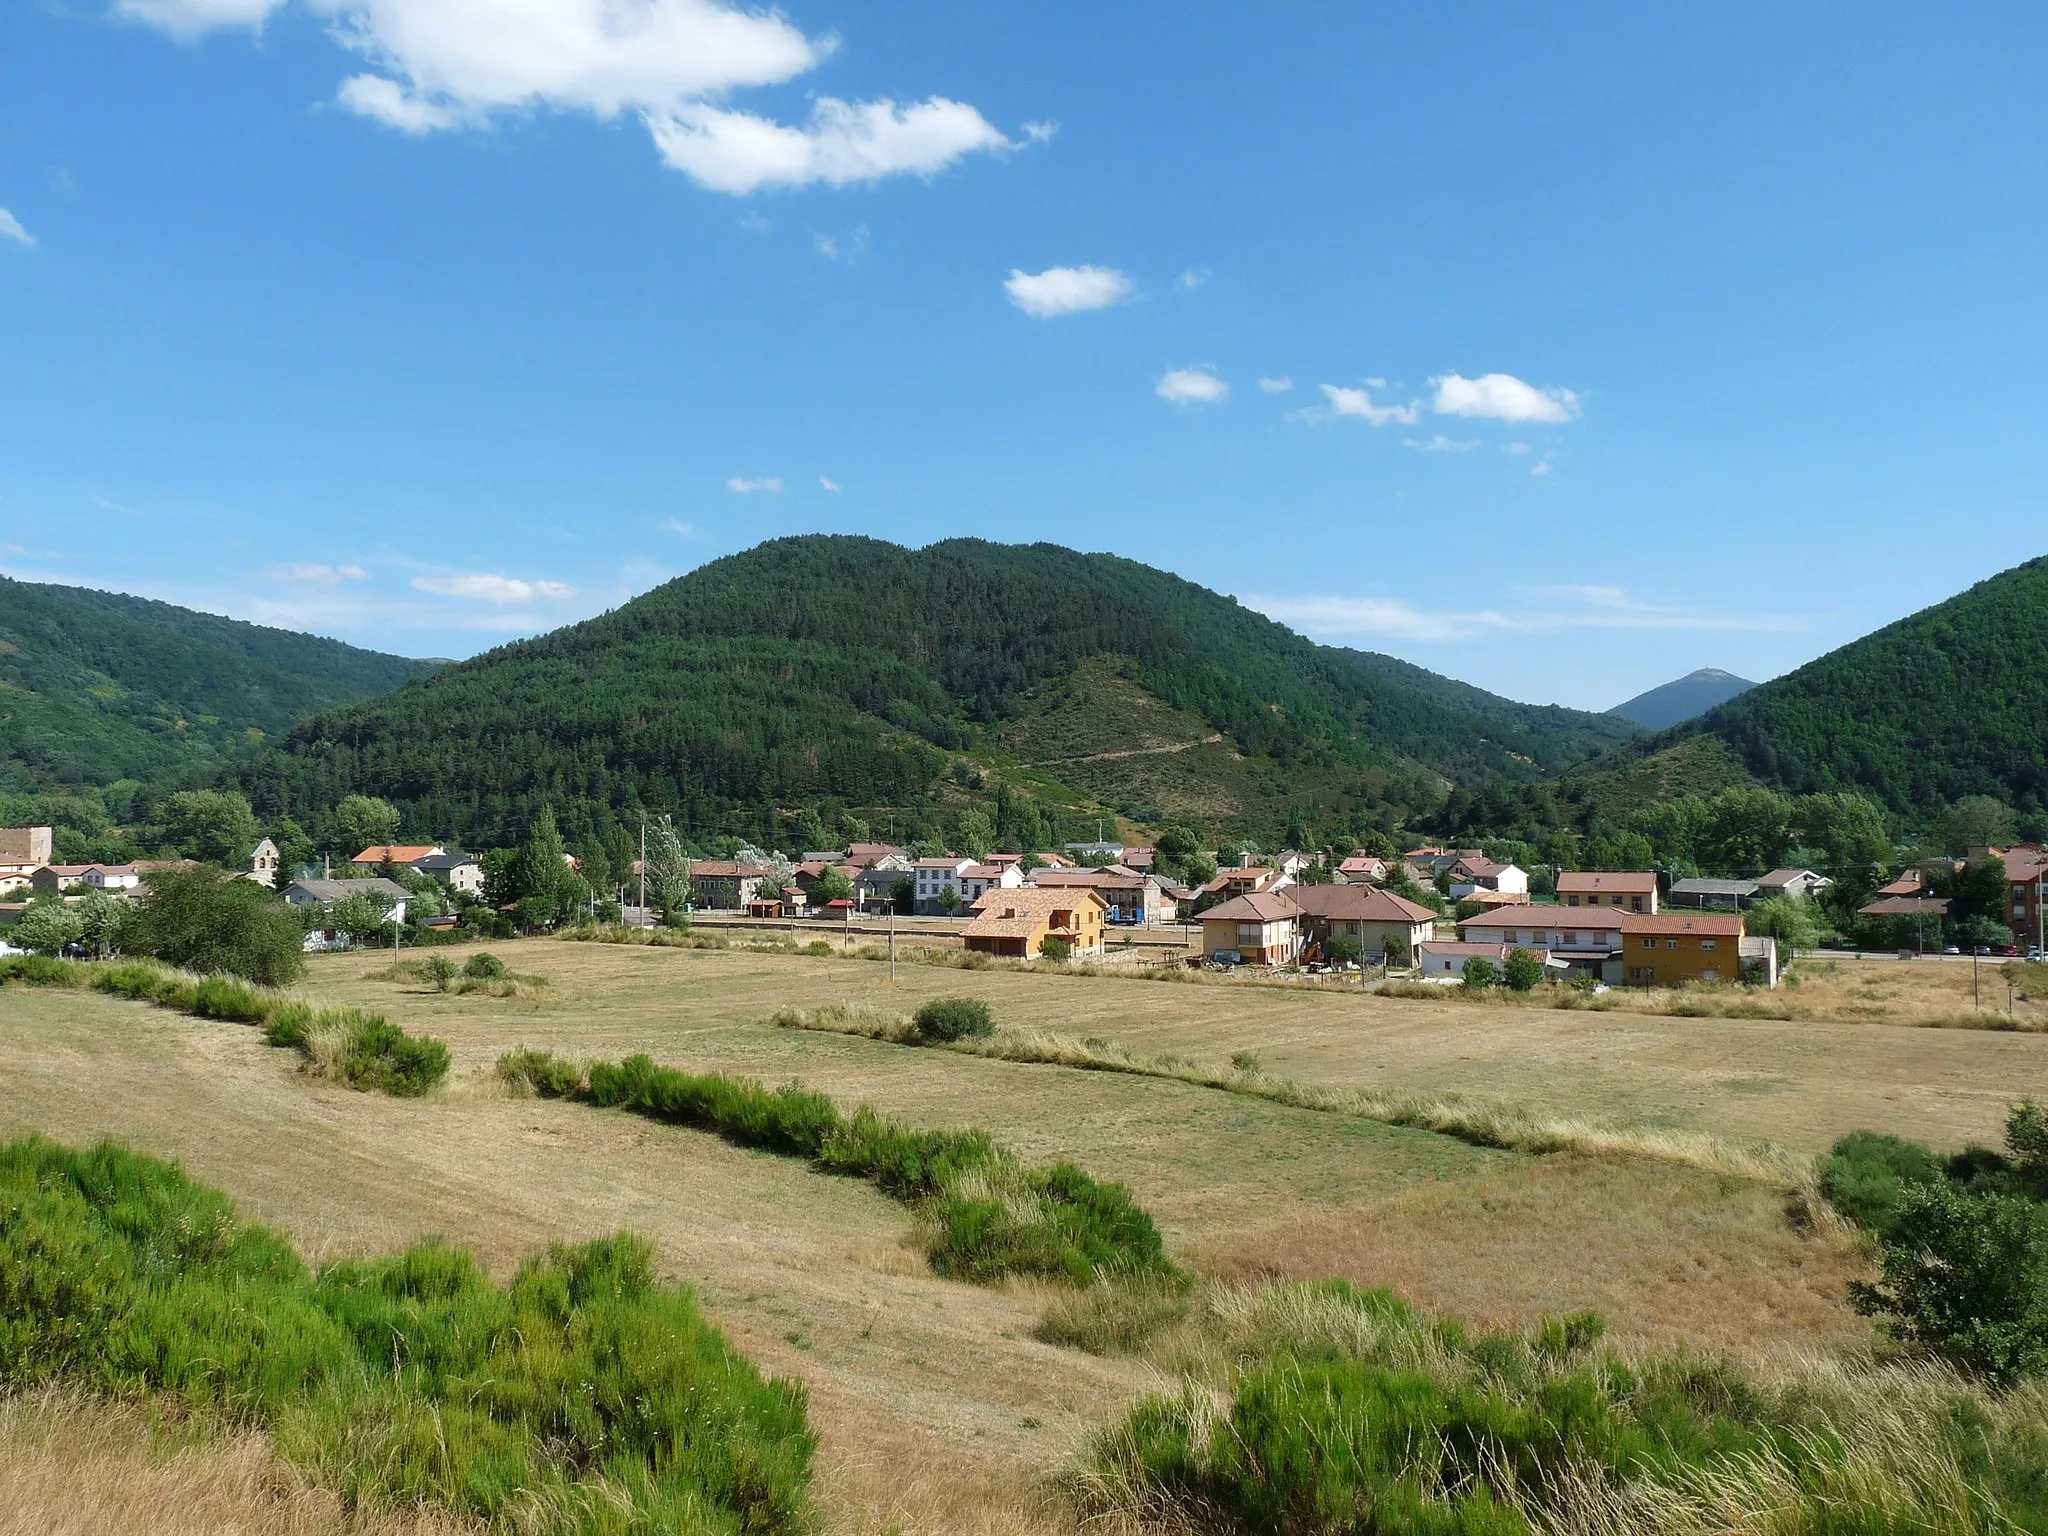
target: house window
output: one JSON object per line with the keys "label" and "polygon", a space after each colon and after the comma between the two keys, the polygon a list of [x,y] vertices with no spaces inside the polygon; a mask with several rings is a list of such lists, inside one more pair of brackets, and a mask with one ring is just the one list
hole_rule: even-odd
{"label": "house window", "polygon": [[1580,904],[1580,899],[1577,895],[1573,895],[1568,898],[1567,905],[1571,907],[1578,907]]}
{"label": "house window", "polygon": [[1704,951],[1711,951],[1716,949],[1717,945],[1717,941],[1710,939],[1703,939],[1700,943],[1700,948]]}
{"label": "house window", "polygon": [[[1634,911],[1639,912],[1643,911],[1643,901],[1641,897],[1633,897],[1631,900],[1631,906]],[[1619,898],[1617,898],[1617,905],[1619,905]]]}
{"label": "house window", "polygon": [[1656,947],[1656,942],[1654,938],[1644,938],[1641,942],[1641,948],[1648,950],[1654,950]]}
{"label": "house window", "polygon": [[1718,981],[1719,977],[1718,971],[1711,969],[1705,969],[1701,972],[1703,981],[1712,982]]}
{"label": "house window", "polygon": [[1680,947],[1679,941],[1675,938],[1666,940],[1666,948],[1670,951],[1677,951]]}
{"label": "house window", "polygon": [[1257,948],[1263,945],[1264,932],[1261,925],[1241,925],[1237,929],[1237,937],[1239,948]]}

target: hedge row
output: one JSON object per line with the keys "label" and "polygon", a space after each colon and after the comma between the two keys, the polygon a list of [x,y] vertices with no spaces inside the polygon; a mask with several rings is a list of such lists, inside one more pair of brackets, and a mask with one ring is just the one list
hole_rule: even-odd
{"label": "hedge row", "polygon": [[431,1037],[412,1037],[382,1017],[350,1009],[321,1009],[231,976],[198,976],[172,970],[152,961],[92,964],[35,957],[0,959],[0,984],[84,987],[208,1018],[264,1027],[269,1044],[295,1049],[315,1068],[356,1088],[404,1096],[420,1096],[445,1079],[449,1066],[446,1044]]}
{"label": "hedge row", "polygon": [[266,1429],[280,1452],[356,1506],[436,1506],[508,1530],[602,1536],[665,1530],[727,1536],[798,1536],[814,1527],[806,1491],[814,1446],[801,1386],[762,1379],[700,1314],[689,1290],[653,1284],[649,1244],[625,1233],[530,1259],[504,1289],[492,1284],[467,1252],[428,1242],[384,1258],[312,1270],[276,1232],[240,1221],[228,1200],[168,1163],[107,1144],[82,1153],[31,1138],[0,1146],[0,1388],[64,1377],[110,1393],[167,1393],[204,1412]]}
{"label": "hedge row", "polygon": [[829,1097],[792,1084],[771,1090],[753,1080],[721,1074],[693,1074],[658,1066],[644,1055],[582,1068],[539,1051],[520,1050],[501,1058],[499,1074],[544,1096],[579,1099],[718,1134],[734,1143],[810,1160],[821,1171],[866,1179],[888,1195],[919,1207],[930,1228],[930,1262],[942,1274],[981,1282],[1008,1274],[1044,1275],[1084,1284],[1104,1275],[1172,1275],[1156,1226],[1120,1184],[1098,1182],[1070,1163],[1031,1169],[982,1131],[923,1131],[882,1116],[866,1105],[845,1116]]}

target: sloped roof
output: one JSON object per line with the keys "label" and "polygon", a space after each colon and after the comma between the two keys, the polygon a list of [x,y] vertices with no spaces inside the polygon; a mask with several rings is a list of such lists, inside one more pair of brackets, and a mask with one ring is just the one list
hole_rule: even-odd
{"label": "sloped roof", "polygon": [[376,845],[364,849],[352,859],[351,863],[376,865],[388,862],[395,864],[408,865],[415,861],[440,851],[436,845]]}
{"label": "sloped roof", "polygon": [[1653,872],[1564,871],[1556,875],[1557,894],[1649,894],[1657,889],[1657,875]]}
{"label": "sloped roof", "polygon": [[1859,914],[1875,916],[1946,916],[1950,905],[1947,898],[1903,896],[1890,896],[1874,900],[1858,908]]}
{"label": "sloped roof", "polygon": [[1250,892],[1208,909],[1200,915],[1203,922],[1217,921],[1266,922],[1297,919],[1304,914],[1286,894],[1278,892]]}
{"label": "sloped roof", "polygon": [[1625,914],[1624,931],[1630,935],[1680,936],[1688,933],[1706,936],[1740,936],[1745,928],[1741,914],[1667,911],[1656,914]]}
{"label": "sloped roof", "polygon": [[1433,920],[1436,914],[1428,908],[1376,886],[1349,884],[1289,886],[1282,897],[1307,915],[1340,921],[1414,924]]}

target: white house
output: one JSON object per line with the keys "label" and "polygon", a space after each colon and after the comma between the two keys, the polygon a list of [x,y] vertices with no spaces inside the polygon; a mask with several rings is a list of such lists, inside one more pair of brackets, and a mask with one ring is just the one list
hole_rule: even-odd
{"label": "white house", "polygon": [[1504,967],[1507,957],[1517,948],[1523,949],[1547,967],[1551,958],[1547,948],[1484,942],[1442,941],[1432,940],[1416,946],[1416,960],[1424,977],[1448,977],[1461,978],[1467,961],[1474,958],[1485,959],[1498,972]]}
{"label": "white house", "polygon": [[974,860],[952,855],[940,857],[918,859],[912,867],[913,891],[917,907],[921,912],[938,913],[947,910],[942,904],[942,895],[950,888],[956,899],[964,897],[963,880],[965,871],[978,867]]}
{"label": "white house", "polygon": [[1528,895],[1528,874],[1513,864],[1503,864],[1481,856],[1466,855],[1451,866],[1449,894],[1454,900],[1466,899],[1481,891],[1493,892],[1505,895]]}
{"label": "white house", "polygon": [[463,854],[443,852],[424,856],[411,866],[417,872],[431,877],[446,888],[475,897],[481,895],[483,884],[483,871],[479,860]]}
{"label": "white house", "polygon": [[957,890],[964,903],[972,906],[990,889],[1013,889],[1021,887],[1027,882],[1017,861],[1006,861],[1000,864],[973,864],[962,872]]}

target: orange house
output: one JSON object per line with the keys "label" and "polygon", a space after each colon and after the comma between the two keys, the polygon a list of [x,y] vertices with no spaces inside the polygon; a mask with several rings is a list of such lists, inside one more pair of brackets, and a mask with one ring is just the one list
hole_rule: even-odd
{"label": "orange house", "polygon": [[1629,915],[1623,929],[1623,952],[1626,982],[1631,985],[1674,986],[1689,982],[1732,982],[1741,980],[1744,919],[1740,913],[1685,913]]}
{"label": "orange house", "polygon": [[1014,958],[1033,958],[1041,955],[1048,939],[1066,942],[1073,957],[1094,956],[1102,951],[1107,902],[1092,888],[993,888],[989,889],[975,904],[976,915],[963,931],[964,946],[970,951]]}

